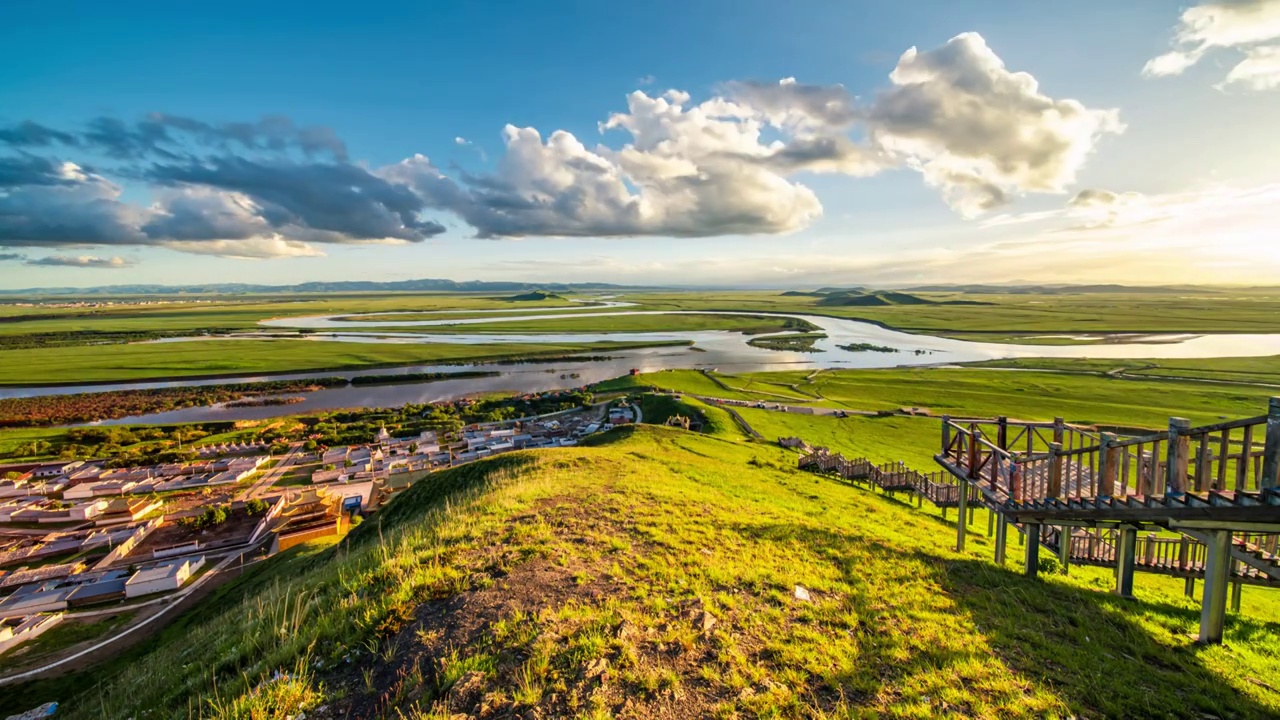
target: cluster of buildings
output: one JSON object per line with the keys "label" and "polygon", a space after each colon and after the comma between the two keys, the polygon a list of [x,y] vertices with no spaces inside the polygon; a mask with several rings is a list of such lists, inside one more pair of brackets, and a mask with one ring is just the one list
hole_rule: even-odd
{"label": "cluster of buildings", "polygon": [[[420,472],[449,467],[510,451],[575,445],[580,437],[613,427],[610,423],[586,423],[572,419],[546,419],[515,423],[510,428],[499,425],[473,427],[457,433],[440,434],[427,430],[417,436],[393,438],[382,428],[373,444],[335,447],[324,451],[320,458],[321,467],[312,473],[313,484],[374,482],[386,480],[399,474]],[[619,422],[631,421],[628,413],[617,417]]]}
{"label": "cluster of buildings", "polygon": [[[158,515],[164,506],[154,493],[170,490],[195,490],[239,482],[260,469],[267,458],[262,443],[237,444],[201,449],[202,460],[194,463],[114,469],[93,461],[57,462],[9,469],[11,478],[0,482],[0,652],[38,635],[86,607],[179,591],[205,567],[207,561],[270,543],[270,552],[280,552],[301,543],[346,532],[353,512],[377,510],[422,473],[516,450],[576,445],[582,437],[639,419],[636,409],[624,406],[611,409],[605,422],[594,421],[585,413],[569,413],[529,420],[470,427],[457,433],[426,432],[407,438],[394,438],[383,429],[372,444],[330,448],[304,462],[317,464],[308,486],[272,488],[267,511],[250,515],[236,502],[232,519],[214,531],[198,530],[176,517]],[[198,505],[184,514],[203,511]]]}
{"label": "cluster of buildings", "polygon": [[31,468],[17,477],[0,482],[0,502],[6,499],[42,496],[56,496],[65,501],[83,500],[92,498],[182,490],[235,483],[253,473],[269,459],[265,454],[254,456],[223,458],[188,464],[177,463],[127,468],[107,468],[105,463],[78,461],[40,465]]}

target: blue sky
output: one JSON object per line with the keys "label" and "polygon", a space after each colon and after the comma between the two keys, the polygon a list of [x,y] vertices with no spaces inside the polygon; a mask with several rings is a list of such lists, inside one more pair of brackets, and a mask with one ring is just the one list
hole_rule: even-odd
{"label": "blue sky", "polygon": [[[1188,37],[1181,3],[850,3],[836,2],[462,3],[51,3],[11,0],[0,8],[0,130],[27,122],[74,135],[101,117],[135,124],[157,112],[215,127],[282,115],[291,122],[283,150],[186,135],[161,155],[154,148],[124,157],[90,141],[0,146],[0,160],[62,163],[54,178],[0,189],[0,248],[0,287],[166,282],[283,282],[414,277],[767,285],[1055,280],[1260,282],[1280,268],[1270,239],[1280,103],[1266,52],[1280,32],[1241,36],[1238,27],[1270,27],[1275,1],[1244,3],[1254,15],[1209,14],[1210,29]],[[735,104],[725,127],[761,126],[761,134],[731,165],[692,120],[652,135],[652,148],[623,121],[603,133],[600,124],[623,112],[637,128],[679,105],[685,113],[717,98]],[[335,185],[307,184],[333,164],[348,167],[381,191],[407,194],[402,207],[378,204],[366,219],[334,218],[345,206],[325,196]],[[504,166],[506,125],[538,130],[538,149],[559,129],[584,147]],[[841,87],[849,118],[803,115],[797,89]],[[220,175],[235,158],[269,169],[287,191]],[[346,149],[345,157],[299,150],[306,128],[328,128]],[[889,80],[911,46],[921,54],[913,83]],[[1147,63],[1171,50],[1189,59],[1176,73]],[[655,99],[666,105],[628,109],[628,92]],[[991,87],[976,91],[965,83],[975,73],[995,74]],[[1201,240],[1230,252],[1197,262]],[[402,172],[387,169],[417,154],[430,159]],[[619,155],[630,142],[646,154],[629,160]],[[1080,259],[1065,275],[1056,253]],[[1015,73],[1029,73],[1039,85],[1027,91]],[[1174,258],[1150,259],[1163,242]],[[805,158],[777,170],[794,149]],[[816,140],[834,154],[815,159]],[[614,184],[589,185],[603,172]],[[583,162],[600,167],[577,176]]]}

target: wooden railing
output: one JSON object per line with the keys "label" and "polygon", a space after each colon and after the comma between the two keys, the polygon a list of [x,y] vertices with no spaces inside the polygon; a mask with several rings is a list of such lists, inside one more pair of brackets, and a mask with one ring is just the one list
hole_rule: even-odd
{"label": "wooden railing", "polygon": [[1269,414],[1197,427],[1180,418],[1171,419],[1169,429],[1136,436],[1121,436],[1056,420],[1051,423],[1011,421],[1005,419],[960,421],[943,418],[941,457],[965,476],[1002,501],[1022,503],[1040,500],[1224,492],[1256,492],[1277,486],[1280,474],[1280,403],[1273,399]]}
{"label": "wooden railing", "polygon": [[[834,474],[844,479],[855,481],[864,480],[887,490],[900,490],[914,492],[940,507],[955,507],[960,503],[960,484],[947,473],[940,471],[925,473],[908,467],[902,462],[891,462],[877,465],[864,458],[849,459],[838,453],[833,453],[819,446],[799,459],[799,468],[813,471]],[[977,488],[971,488],[969,499],[976,502],[981,498]]]}

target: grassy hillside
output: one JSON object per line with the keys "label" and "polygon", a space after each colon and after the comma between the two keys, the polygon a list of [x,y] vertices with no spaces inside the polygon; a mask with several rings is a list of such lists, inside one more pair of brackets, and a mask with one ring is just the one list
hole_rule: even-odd
{"label": "grassy hillside", "polygon": [[958,368],[917,368],[913,369],[806,371],[706,375],[695,371],[667,371],[622,378],[605,385],[610,388],[648,387],[716,397],[864,410],[890,410],[913,406],[930,410],[935,416],[945,414],[992,417],[1003,414],[1014,418],[1047,420],[1060,415],[1070,422],[1110,424],[1125,426],[1165,427],[1170,416],[1184,416],[1201,425],[1224,418],[1250,417],[1265,413],[1272,388],[1183,381],[1152,376],[1148,379],[1109,378],[1101,375]]}
{"label": "grassy hillside", "polygon": [[[69,718],[285,718],[305,710],[308,717],[582,717],[1047,717],[1273,717],[1280,709],[1280,695],[1268,681],[1280,672],[1275,594],[1247,589],[1244,615],[1228,618],[1226,647],[1197,647],[1192,641],[1199,613],[1175,581],[1141,575],[1135,601],[1121,600],[1103,591],[1110,583],[1108,571],[1073,568],[1071,575],[1032,581],[990,562],[990,547],[976,526],[970,554],[952,552],[953,531],[936,517],[880,496],[793,470],[795,455],[767,445],[747,443],[731,432],[710,436],[644,426],[612,432],[590,447],[507,455],[434,475],[407,492],[338,547],[309,547],[268,561],[142,650],[87,677],[6,690],[0,703],[5,711],[57,697]],[[796,599],[796,586],[808,589],[811,600]]]}

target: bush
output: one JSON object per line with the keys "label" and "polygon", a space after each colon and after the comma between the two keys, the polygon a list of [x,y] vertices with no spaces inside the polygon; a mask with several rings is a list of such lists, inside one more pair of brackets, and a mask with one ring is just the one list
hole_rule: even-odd
{"label": "bush", "polygon": [[255,515],[264,513],[270,508],[270,504],[266,501],[259,498],[256,498],[246,501],[245,508],[248,514]]}
{"label": "bush", "polygon": [[1061,563],[1057,557],[1050,555],[1040,555],[1037,565],[1038,572],[1049,574],[1058,573],[1062,572],[1063,568]]}

